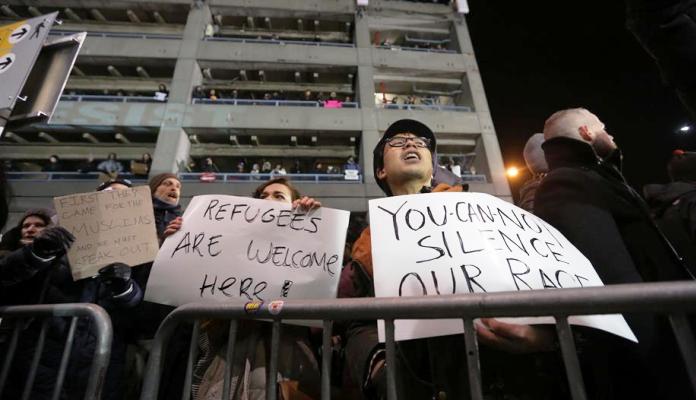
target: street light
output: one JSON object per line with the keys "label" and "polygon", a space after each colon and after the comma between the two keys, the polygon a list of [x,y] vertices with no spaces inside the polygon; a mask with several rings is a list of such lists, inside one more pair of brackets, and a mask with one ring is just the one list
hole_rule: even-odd
{"label": "street light", "polygon": [[508,177],[509,178],[515,178],[519,175],[520,171],[517,167],[513,166],[511,167],[510,167],[506,170],[506,174]]}
{"label": "street light", "polygon": [[685,125],[679,128],[679,132],[683,133],[687,133],[691,130],[691,126],[687,125]]}

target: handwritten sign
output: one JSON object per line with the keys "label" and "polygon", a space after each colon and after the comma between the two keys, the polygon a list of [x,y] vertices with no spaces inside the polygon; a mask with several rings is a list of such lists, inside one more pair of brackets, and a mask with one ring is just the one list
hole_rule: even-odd
{"label": "handwritten sign", "polygon": [[[590,262],[557,230],[536,216],[495,197],[480,193],[434,193],[426,195],[399,196],[369,201],[369,207],[376,297],[444,295],[448,294],[604,286]],[[402,340],[463,333],[462,320],[400,320],[395,322],[395,339]],[[570,316],[570,323],[604,330],[631,340],[637,341],[622,315]],[[554,322],[551,317],[507,318],[501,320],[521,324]],[[384,323],[378,325],[380,340],[384,342]]]}
{"label": "handwritten sign", "polygon": [[344,244],[350,212],[321,207],[308,213],[298,210],[292,210],[289,204],[272,201],[221,195],[205,195],[192,198],[183,217],[183,228],[164,242],[156,258],[148,283],[145,300],[176,306],[191,302],[267,301],[277,299],[336,299],[338,282],[341,273]]}
{"label": "handwritten sign", "polygon": [[120,190],[84,193],[54,198],[54,204],[60,224],[74,235],[76,239],[68,253],[73,278],[77,280],[93,276],[104,266],[114,262],[121,262],[133,266],[154,260],[158,249],[158,243],[153,212],[150,188],[145,186]]}

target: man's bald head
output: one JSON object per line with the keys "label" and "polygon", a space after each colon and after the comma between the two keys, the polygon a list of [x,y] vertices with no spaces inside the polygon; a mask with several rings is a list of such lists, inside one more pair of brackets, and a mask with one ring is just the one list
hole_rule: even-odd
{"label": "man's bald head", "polygon": [[547,140],[559,137],[565,137],[574,139],[588,143],[592,146],[599,156],[604,157],[608,156],[617,147],[612,138],[605,130],[605,126],[598,117],[587,110],[583,108],[574,108],[559,111],[550,116],[546,121],[544,127],[544,138]]}

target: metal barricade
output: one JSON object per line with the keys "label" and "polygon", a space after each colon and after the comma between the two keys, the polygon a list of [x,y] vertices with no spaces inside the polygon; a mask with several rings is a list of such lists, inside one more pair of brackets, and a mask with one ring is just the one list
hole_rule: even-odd
{"label": "metal barricade", "polygon": [[[648,313],[667,314],[689,375],[692,388],[696,391],[696,343],[685,313],[696,310],[696,282],[660,283],[627,284],[602,287],[491,293],[480,293],[445,296],[339,299],[335,301],[316,300],[298,301],[284,301],[282,310],[271,313],[267,307],[260,307],[250,316],[241,305],[189,304],[178,307],[161,324],[156,335],[148,364],[141,400],[157,399],[165,344],[180,322],[195,321],[189,355],[183,398],[189,399],[192,367],[197,351],[196,341],[199,330],[199,319],[231,319],[226,358],[227,367],[223,385],[223,399],[228,399],[230,384],[230,365],[234,352],[233,345],[239,319],[264,319],[273,321],[271,341],[270,364],[267,371],[267,378],[266,398],[272,400],[277,398],[276,378],[281,320],[323,320],[321,399],[330,399],[331,334],[332,320],[374,320],[381,319],[385,320],[386,358],[387,366],[395,364],[394,319],[431,319],[454,318],[462,319],[465,332],[463,337],[466,347],[466,359],[472,400],[483,400],[477,337],[474,328],[474,319],[489,317],[517,317],[554,316],[556,323],[556,330],[573,400],[587,399],[571,327],[568,322],[568,316],[623,313]],[[387,399],[396,399],[396,374],[393,368],[387,368]]]}
{"label": "metal barricade", "polygon": [[102,388],[110,357],[113,332],[110,318],[104,309],[97,305],[85,303],[68,303],[49,305],[31,305],[0,307],[0,317],[5,324],[7,320],[13,320],[15,324],[0,371],[0,399],[8,377],[25,319],[41,319],[42,323],[35,350],[23,390],[22,399],[29,399],[47,335],[48,323],[52,317],[71,318],[70,325],[64,346],[53,392],[52,399],[57,400],[60,396],[67,370],[74,339],[79,318],[90,318],[95,331],[96,344],[85,393],[85,400],[100,399]]}

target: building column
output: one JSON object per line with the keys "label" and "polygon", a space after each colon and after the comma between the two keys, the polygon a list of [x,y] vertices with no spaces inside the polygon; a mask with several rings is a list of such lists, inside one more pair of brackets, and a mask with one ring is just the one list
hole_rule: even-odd
{"label": "building column", "polygon": [[[476,147],[477,155],[477,170],[488,174],[494,188],[495,195],[508,200],[512,200],[510,189],[505,172],[501,150],[492,120],[486,97],[480,72],[474,56],[474,50],[467,26],[463,17],[454,20],[454,32],[461,51],[467,62],[467,78],[475,110],[479,120],[481,132],[481,136]],[[485,167],[479,157],[485,154],[486,160]],[[479,152],[483,150],[483,154]]]}
{"label": "building column", "polygon": [[213,20],[208,4],[198,0],[193,3],[188,15],[187,21],[176,64],[163,120],[159,133],[151,170],[151,176],[163,172],[181,172],[181,165],[185,166],[188,161],[191,145],[187,135],[183,128],[185,116],[189,111],[193,88],[202,83],[202,75],[197,59],[199,45],[204,36],[205,28]]}
{"label": "building column", "polygon": [[375,104],[374,71],[372,56],[372,46],[368,20],[367,10],[363,10],[355,15],[355,38],[358,55],[357,90],[360,103],[362,120],[362,130],[360,154],[360,162],[363,173],[365,183],[375,183],[373,171],[373,165],[372,152],[379,140],[380,136],[378,129],[377,117]]}

